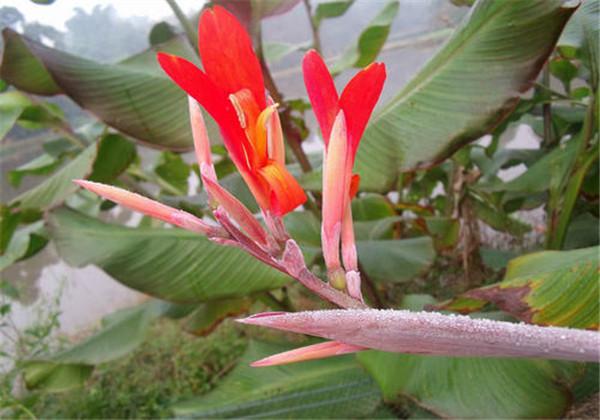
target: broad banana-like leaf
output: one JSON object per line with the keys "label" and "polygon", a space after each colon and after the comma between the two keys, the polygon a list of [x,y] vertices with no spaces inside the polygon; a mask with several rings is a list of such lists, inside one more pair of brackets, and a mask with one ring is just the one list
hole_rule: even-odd
{"label": "broad banana-like leaf", "polygon": [[179,229],[153,228],[131,228],[108,224],[67,209],[58,209],[49,216],[50,233],[58,251],[67,263],[76,266],[95,264],[121,283],[131,288],[164,300],[185,303],[197,303],[226,298],[242,297],[252,293],[281,287],[289,278],[237,249],[216,245],[200,235]]}
{"label": "broad banana-like leaf", "polygon": [[[26,92],[43,95],[65,94],[81,106],[109,125],[147,145],[177,151],[189,150],[192,145],[191,134],[187,112],[187,97],[158,67],[155,57],[157,50],[180,55],[197,62],[196,54],[181,37],[177,37],[117,64],[103,64],[62,52],[28,39],[9,29],[3,29],[4,49],[0,69],[0,77],[16,87]],[[207,121],[213,137],[217,136],[214,124],[207,116]]]}
{"label": "broad banana-like leaf", "polygon": [[495,358],[432,357],[373,351],[358,354],[358,360],[380,385],[386,401],[405,404],[404,408],[412,414],[409,418],[420,416],[429,418],[561,418],[573,402],[573,388],[581,379],[585,372],[585,366],[581,364],[543,360],[523,360]]}
{"label": "broad banana-like leaf", "polygon": [[344,357],[302,365],[280,367],[258,370],[248,366],[250,362],[271,353],[284,350],[284,346],[257,342],[251,342],[247,351],[240,363],[216,389],[207,395],[178,403],[172,407],[177,417],[212,418],[248,418],[252,417],[275,418],[340,418],[369,417],[381,402],[381,394],[375,383],[358,365],[352,357]]}
{"label": "broad banana-like leaf", "polygon": [[522,94],[531,86],[554,46],[565,24],[576,8],[576,3],[557,0],[480,0],[474,5],[465,19],[442,48],[406,86],[374,118],[365,132],[357,158],[357,169],[361,176],[361,185],[363,189],[385,191],[392,187],[399,171],[442,160],[463,145],[489,132],[513,110]]}
{"label": "broad banana-like leaf", "polygon": [[509,261],[504,281],[488,286],[471,290],[435,308],[440,309],[468,313],[480,310],[489,302],[522,321],[542,325],[565,326],[597,330],[599,325],[599,301],[600,281],[598,277],[598,246],[570,251],[545,251],[522,256]]}

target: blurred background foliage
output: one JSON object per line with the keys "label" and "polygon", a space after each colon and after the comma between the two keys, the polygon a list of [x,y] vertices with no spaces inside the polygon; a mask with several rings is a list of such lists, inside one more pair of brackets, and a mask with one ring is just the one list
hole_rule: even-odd
{"label": "blurred background foliage", "polygon": [[[165,1],[174,15],[158,23],[146,17],[123,18],[109,5],[76,10],[61,30],[31,20],[17,7],[1,6],[2,40],[0,123],[2,176],[0,248],[0,337],[3,377],[0,386],[0,414],[11,417],[243,417],[253,415],[275,417],[597,417],[598,365],[547,361],[426,357],[369,352],[286,367],[250,369],[248,362],[309,339],[235,326],[228,318],[269,308],[295,311],[328,307],[280,274],[241,253],[144,217],[140,218],[78,188],[70,180],[84,178],[121,186],[202,216],[210,216],[192,154],[185,95],[161,72],[154,59],[157,51],[173,52],[201,64],[195,52],[195,24],[202,5],[187,17],[175,1]],[[321,185],[321,145],[302,84],[299,62],[307,48],[321,49],[341,86],[355,70],[380,59],[386,62],[389,74],[382,101],[366,131],[356,160],[362,189],[352,204],[366,297],[373,307],[441,310],[518,322],[598,329],[598,0],[578,2],[515,0],[444,1],[382,1],[214,0],[230,9],[247,26],[266,69],[269,90],[278,103],[289,151],[289,167],[318,204]],[[61,296],[32,298],[18,275],[48,251],[73,267],[97,266],[112,279],[138,292],[138,304],[115,312],[73,337],[60,332]],[[285,222],[315,273],[323,274],[319,219],[302,209],[287,216]],[[220,142],[214,123],[208,120],[217,170],[223,185],[256,211],[255,204]],[[40,309],[25,327],[14,319],[24,303]],[[423,21],[422,9],[436,10],[417,33],[408,24]],[[402,69],[412,58],[421,69],[407,76]],[[53,1],[35,1],[52,13]],[[339,23],[354,12],[352,26]],[[413,49],[406,62],[398,50]]]}

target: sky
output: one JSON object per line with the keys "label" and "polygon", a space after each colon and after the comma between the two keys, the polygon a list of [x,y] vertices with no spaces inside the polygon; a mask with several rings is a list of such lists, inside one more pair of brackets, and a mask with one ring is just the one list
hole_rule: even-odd
{"label": "sky", "polygon": [[[74,13],[74,8],[79,7],[89,12],[98,4],[105,5],[112,5],[120,16],[124,17],[139,16],[144,16],[149,18],[154,21],[158,21],[162,18],[173,15],[172,11],[165,0],[56,0],[50,5],[39,5],[29,0],[2,0],[2,6],[12,6],[17,8],[26,18],[27,22],[37,21],[41,23],[53,26],[60,30],[65,30],[64,24]],[[177,0],[177,3],[184,12],[190,12],[198,9],[205,2],[202,0]]]}

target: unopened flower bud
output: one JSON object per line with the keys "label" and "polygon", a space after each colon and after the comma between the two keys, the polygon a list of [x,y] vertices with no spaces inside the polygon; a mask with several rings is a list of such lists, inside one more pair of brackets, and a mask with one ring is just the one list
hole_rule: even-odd
{"label": "unopened flower bud", "polygon": [[328,279],[329,277],[329,282],[333,288],[340,290],[346,290],[346,283],[345,272],[341,269],[336,269],[335,271],[329,272]]}

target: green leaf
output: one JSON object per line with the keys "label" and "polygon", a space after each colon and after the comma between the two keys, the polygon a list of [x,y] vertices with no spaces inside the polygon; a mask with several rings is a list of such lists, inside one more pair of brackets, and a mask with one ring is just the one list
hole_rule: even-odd
{"label": "green leaf", "polygon": [[293,212],[288,214],[284,219],[285,225],[292,238],[301,245],[309,245],[317,248],[321,248],[321,226],[320,222],[312,213],[304,211],[305,212]]}
{"label": "green leaf", "polygon": [[235,248],[219,246],[196,234],[179,229],[131,228],[103,223],[99,221],[66,209],[58,209],[49,216],[51,236],[61,257],[72,266],[84,266],[88,264],[95,264],[124,285],[147,294],[169,301],[186,303],[203,302],[219,299],[247,296],[252,293],[278,288],[286,283],[287,277]]}
{"label": "green leaf", "polygon": [[314,361],[298,364],[257,369],[250,367],[249,363],[271,354],[290,349],[280,345],[252,342],[239,364],[219,385],[215,390],[205,396],[178,403],[172,407],[176,417],[217,418],[244,418],[255,417],[278,418],[346,418],[367,417],[379,406],[381,399],[379,391],[373,382],[359,367],[351,356],[343,356],[331,359]]}
{"label": "green leaf", "polygon": [[201,304],[198,308],[193,311],[185,321],[184,326],[185,330],[197,336],[204,336],[209,334],[222,322],[227,318],[237,316],[247,312],[250,308],[252,301],[247,298],[239,298],[237,299],[228,299],[212,301]]}
{"label": "green leaf", "polygon": [[476,216],[486,224],[496,230],[508,233],[514,236],[521,237],[526,233],[531,232],[531,226],[513,217],[491,203],[490,200],[476,198],[471,195],[470,203],[472,203]]}
{"label": "green leaf", "polygon": [[10,239],[5,250],[1,256],[0,254],[0,272],[15,262],[33,255],[43,248],[48,241],[44,235],[43,221],[38,221],[38,222],[31,224],[16,231]]}
{"label": "green leaf", "polygon": [[388,217],[395,216],[396,214],[392,205],[387,197],[377,194],[366,194],[358,198],[352,200],[352,213],[354,221],[372,221],[382,219]]}
{"label": "green leaf", "polygon": [[383,196],[375,194],[367,194],[352,200],[352,213],[354,221],[354,226],[355,236],[357,240],[365,240],[392,239],[393,235],[392,228],[401,218],[397,216],[391,203]]}
{"label": "green leaf", "polygon": [[598,218],[588,213],[584,213],[573,218],[569,225],[565,240],[564,249],[574,249],[586,247],[595,246],[599,244],[599,240],[600,222]]}
{"label": "green leaf", "polygon": [[90,173],[97,151],[95,144],[89,146],[75,158],[51,176],[35,187],[14,198],[11,202],[11,206],[17,206],[21,209],[34,208],[47,209],[55,206],[63,201],[78,188],[72,181],[74,179],[84,178]]}
{"label": "green leaf", "polygon": [[64,114],[61,108],[55,104],[47,102],[36,102],[24,108],[17,122],[21,126],[27,129],[33,130],[47,128],[58,128],[65,125]]}
{"label": "green leaf", "polygon": [[94,162],[91,173],[88,179],[93,181],[105,183],[110,182],[126,170],[128,166],[132,163],[136,156],[136,149],[133,143],[132,143],[122,136],[117,134],[107,134],[101,138],[98,146],[97,155]]}
{"label": "green leaf", "polygon": [[276,63],[288,55],[294,52],[300,51],[308,48],[308,44],[273,43],[265,43],[263,47],[263,53],[266,59],[269,64],[274,64]]}
{"label": "green leaf", "polygon": [[387,3],[375,17],[361,33],[356,44],[346,51],[332,67],[330,72],[337,74],[350,67],[365,67],[374,61],[379,54],[385,43],[389,34],[391,25],[399,9],[399,4],[397,0],[394,0]]}
{"label": "green leaf", "polygon": [[28,46],[28,41],[17,33],[9,29],[2,30],[4,45],[0,69],[0,77],[17,88],[30,93],[41,95],[54,95],[62,93],[61,89],[56,83],[41,59],[31,53]]}
{"label": "green leaf", "polygon": [[172,26],[168,22],[162,21],[153,26],[149,34],[149,41],[152,46],[154,46],[168,41],[176,36],[176,34]]}
{"label": "green leaf", "polygon": [[93,366],[82,364],[64,364],[48,361],[32,361],[23,363],[24,377],[25,383],[28,389],[33,390],[42,390],[48,392],[60,392],[82,386],[93,372]]}
{"label": "green leaf", "polygon": [[392,188],[400,170],[414,167],[423,162],[440,162],[461,146],[490,132],[518,103],[520,93],[528,89],[546,60],[566,22],[575,9],[558,0],[538,1],[523,0],[505,1],[483,0],[475,4],[463,22],[444,46],[404,88],[401,92],[376,115],[365,132],[356,161],[356,168],[361,177],[362,187],[367,190],[386,191]]}
{"label": "green leaf", "polygon": [[184,161],[180,155],[170,152],[164,152],[160,154],[158,163],[155,168],[155,172],[168,186],[177,191],[182,195],[186,195],[188,188],[188,178],[191,172],[190,167]]}
{"label": "green leaf", "polygon": [[482,185],[482,189],[492,192],[502,191],[516,193],[528,194],[547,191],[549,189],[558,187],[564,180],[568,171],[569,171],[576,156],[578,142],[571,140],[564,144],[562,144],[552,150],[533,163],[523,174],[507,182],[499,180],[486,185]]}
{"label": "green leaf", "polygon": [[297,5],[301,0],[271,0],[267,1],[261,0],[250,0],[251,5],[252,9],[253,15],[258,17],[262,19],[267,17],[274,16],[286,13]]}
{"label": "green leaf", "polygon": [[578,70],[576,66],[568,59],[557,58],[550,61],[549,65],[549,69],[552,75],[559,79],[562,83],[564,87],[565,91],[570,92],[570,87],[571,81],[577,76]]}
{"label": "green leaf", "polygon": [[1,205],[0,208],[0,254],[3,254],[5,252],[14,232],[17,228],[21,218],[21,213],[12,211],[11,208]]}
{"label": "green leaf", "polygon": [[8,172],[8,179],[11,185],[18,188],[24,176],[33,175],[37,176],[46,175],[51,173],[60,166],[62,160],[45,153],[43,153],[32,160]]}
{"label": "green leaf", "polygon": [[464,7],[462,6],[468,7],[472,6],[475,1],[476,0],[450,0],[453,5],[460,7]]}
{"label": "green leaf", "polygon": [[20,92],[16,91],[8,91],[0,94],[0,140],[4,139],[6,135],[12,128],[19,118],[25,108],[31,105],[31,100],[26,96]]}
{"label": "green leaf", "polygon": [[[191,148],[191,134],[187,113],[187,98],[185,93],[169,80],[156,63],[155,55],[158,50],[178,54],[197,62],[195,54],[183,38],[178,37],[117,64],[103,64],[64,53],[27,39],[6,28],[3,33],[5,47],[0,72],[0,76],[21,90],[32,93],[50,95],[64,93],[85,109],[90,111],[106,123],[150,146],[182,151]],[[207,122],[212,135],[216,138],[215,124],[207,116]]]}
{"label": "green leaf", "polygon": [[510,260],[516,257],[520,254],[517,250],[500,250],[496,249],[488,248],[482,246],[479,250],[480,255],[485,265],[491,268],[496,271],[504,270]]}
{"label": "green leaf", "polygon": [[409,401],[434,416],[445,418],[550,418],[559,417],[565,413],[571,402],[569,386],[583,374],[582,365],[546,361],[485,358],[460,358],[432,357],[370,351],[358,354],[358,359],[378,383],[386,401]]}
{"label": "green leaf", "polygon": [[431,235],[438,250],[445,250],[453,248],[457,243],[459,239],[460,227],[460,223],[458,219],[446,217],[425,217],[424,219],[426,224],[427,231]]}
{"label": "green leaf", "polygon": [[502,310],[523,321],[541,325],[567,326],[576,328],[597,329],[599,324],[599,303],[597,297],[600,291],[598,273],[598,246],[572,251],[546,251],[525,255],[510,261],[503,281],[483,288],[473,289],[454,299],[439,306],[438,309],[450,309],[465,313],[480,309],[486,302],[492,302]]}
{"label": "green leaf", "polygon": [[157,301],[152,301],[133,308],[128,308],[112,315],[108,323],[98,332],[70,349],[46,358],[27,360],[20,366],[23,371],[25,382],[28,388],[50,392],[60,392],[83,385],[92,372],[94,365],[111,361],[123,356],[141,345],[144,340],[151,321],[162,315],[169,306],[163,302]]}
{"label": "green leaf", "polygon": [[121,136],[113,133],[102,137],[98,143],[90,145],[72,160],[51,176],[35,187],[19,195],[10,202],[10,206],[16,206],[20,209],[46,209],[54,207],[61,203],[79,188],[73,182],[73,180],[89,177],[93,180],[101,182],[109,182],[126,169],[135,156],[135,146]]}
{"label": "green leaf", "polygon": [[20,293],[18,289],[12,284],[8,281],[6,280],[0,279],[0,294],[1,294],[9,298],[14,300],[18,300],[20,297]]}
{"label": "green leaf", "polygon": [[314,13],[313,20],[318,28],[321,23],[323,19],[333,18],[342,16],[350,7],[353,4],[354,0],[335,0],[331,1],[327,1],[318,3]]}
{"label": "green leaf", "polygon": [[427,237],[419,237],[410,239],[394,240],[357,241],[357,250],[360,262],[366,273],[375,281],[390,282],[404,282],[409,280],[421,273],[431,264],[435,255],[431,238]]}
{"label": "green leaf", "polygon": [[598,69],[600,29],[598,27],[598,22],[600,18],[600,2],[597,0],[585,0],[569,22],[557,44],[558,50],[563,57],[570,58],[581,58],[584,64],[590,69],[592,76],[591,84],[594,90],[598,83]]}
{"label": "green leaf", "polygon": [[599,66],[598,62],[600,59],[600,28],[598,24],[600,17],[600,1],[596,0],[588,0],[580,7],[582,18],[582,25],[584,40],[584,51],[582,55],[591,70],[592,76],[591,84],[593,89],[597,89],[599,81]]}

